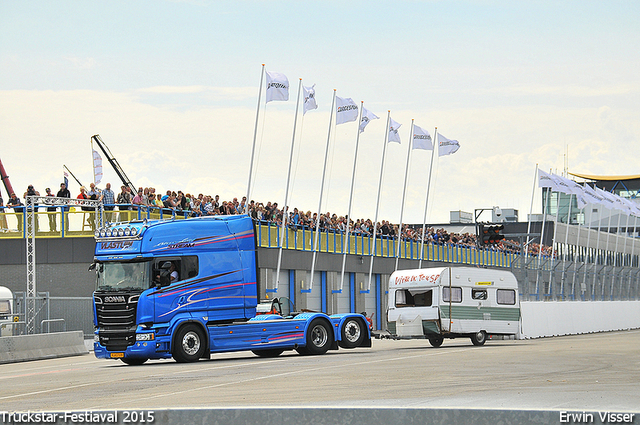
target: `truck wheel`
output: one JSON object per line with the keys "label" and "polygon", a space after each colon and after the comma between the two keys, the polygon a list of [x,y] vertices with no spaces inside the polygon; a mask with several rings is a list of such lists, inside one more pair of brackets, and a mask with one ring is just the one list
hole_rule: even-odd
{"label": "truck wheel", "polygon": [[322,319],[316,318],[311,323],[308,329],[306,339],[306,351],[312,355],[318,355],[326,353],[331,346],[332,330],[330,325]]}
{"label": "truck wheel", "polygon": [[483,346],[486,341],[487,335],[485,331],[482,330],[474,334],[472,334],[470,338],[474,346]]}
{"label": "truck wheel", "polygon": [[444,338],[442,337],[433,337],[429,338],[429,340],[430,344],[434,347],[437,348],[441,346],[444,340]]}
{"label": "truck wheel", "polygon": [[144,358],[125,358],[121,359],[122,362],[128,365],[141,365],[145,363],[148,359]]}
{"label": "truck wheel", "polygon": [[365,331],[362,323],[359,319],[351,318],[346,320],[341,330],[341,337],[340,346],[343,348],[354,348],[360,346],[365,337]]}
{"label": "truck wheel", "polygon": [[180,329],[174,341],[173,356],[176,362],[183,363],[196,361],[203,356],[205,348],[205,341],[203,333],[201,329],[194,325],[186,325]]}
{"label": "truck wheel", "polygon": [[267,358],[277,357],[278,356],[284,352],[284,349],[264,349],[260,350],[252,350],[252,352],[256,355],[260,357]]}

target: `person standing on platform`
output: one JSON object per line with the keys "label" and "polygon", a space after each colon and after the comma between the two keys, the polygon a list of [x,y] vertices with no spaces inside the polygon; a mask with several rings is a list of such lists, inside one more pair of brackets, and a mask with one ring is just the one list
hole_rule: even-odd
{"label": "person standing on platform", "polygon": [[[57,232],[56,209],[55,205],[47,208],[47,213],[49,224],[49,231],[52,232]],[[46,197],[54,197],[54,194],[52,193],[50,188],[46,188]]]}
{"label": "person standing on platform", "polygon": [[[65,233],[69,231],[69,215],[68,217],[69,208],[68,206],[64,206],[60,208],[62,213],[65,229]],[[70,198],[70,192],[67,187],[65,183],[61,183],[60,186],[60,190],[58,191],[56,196],[60,198]]]}

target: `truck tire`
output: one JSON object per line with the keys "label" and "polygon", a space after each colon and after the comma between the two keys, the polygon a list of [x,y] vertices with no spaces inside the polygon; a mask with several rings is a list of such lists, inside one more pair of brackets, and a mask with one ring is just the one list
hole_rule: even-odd
{"label": "truck tire", "polygon": [[326,353],[329,349],[331,345],[333,336],[332,331],[332,327],[324,319],[316,318],[310,324],[308,328],[306,339],[307,344],[302,353],[307,353],[313,355],[318,355]]}
{"label": "truck tire", "polygon": [[275,348],[273,349],[251,350],[254,354],[260,357],[267,358],[277,357],[278,356],[284,352],[284,349],[279,349]]}
{"label": "truck tire", "polygon": [[125,358],[121,359],[122,362],[128,365],[134,366],[135,365],[141,365],[145,363],[148,359],[144,358]]}
{"label": "truck tire", "polygon": [[444,340],[444,338],[439,336],[437,337],[430,337],[429,340],[430,344],[434,347],[437,348],[441,346]]}
{"label": "truck tire", "polygon": [[174,345],[172,354],[176,362],[182,363],[193,362],[198,360],[203,356],[206,346],[205,338],[201,329],[197,325],[189,324],[180,328],[174,341]]}
{"label": "truck tire", "polygon": [[350,318],[344,321],[341,331],[341,340],[339,344],[341,348],[352,348],[359,347],[362,343],[365,337],[365,329],[362,321],[356,318]]}
{"label": "truck tire", "polygon": [[487,335],[485,331],[482,330],[472,335],[471,334],[470,338],[474,346],[483,346],[486,341]]}

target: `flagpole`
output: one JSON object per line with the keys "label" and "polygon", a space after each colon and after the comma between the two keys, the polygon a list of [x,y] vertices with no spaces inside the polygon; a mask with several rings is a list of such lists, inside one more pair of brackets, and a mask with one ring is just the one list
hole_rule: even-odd
{"label": "flagpole", "polygon": [[427,217],[428,203],[430,188],[433,165],[437,136],[437,127],[435,127],[433,143],[432,154],[430,164],[430,168],[429,172],[427,188],[426,192],[424,213],[423,217],[421,242],[421,246],[419,264],[419,269],[422,268],[422,263],[424,255],[424,248],[426,236],[426,221]]}
{"label": "flagpole", "polygon": [[565,243],[565,252],[563,258],[563,266],[562,264],[563,269],[561,281],[561,287],[560,294],[563,299],[564,297],[564,292],[566,273],[566,261],[567,253],[569,245],[568,241],[570,221],[571,216],[572,202],[571,203],[573,194],[569,194],[569,203],[567,220],[566,224]]}
{"label": "flagpole", "polygon": [[346,223],[347,221],[346,234],[346,244],[347,250],[344,251],[341,271],[340,292],[342,291],[344,283],[344,278],[346,263],[347,254],[349,249],[349,236],[350,232],[351,212],[355,178],[358,151],[360,134],[360,125],[362,120],[363,108],[363,101],[361,101],[360,111],[359,115],[357,133],[353,165],[351,184],[350,189],[350,193],[347,216]]}
{"label": "flagpole", "polygon": [[[596,281],[597,277],[597,262],[599,255],[599,245],[601,229],[601,210],[605,207],[603,202],[598,209],[598,230],[596,248],[596,258],[594,258],[594,273],[592,289],[591,294],[592,298],[595,302]],[[595,184],[594,187],[598,187]]]}
{"label": "flagpole", "polygon": [[556,215],[554,223],[554,228],[551,249],[551,257],[550,255],[551,262],[551,266],[549,277],[549,293],[552,299],[553,297],[553,292],[552,283],[555,279],[555,264],[554,257],[555,247],[557,232],[557,227],[559,220],[560,202],[560,191],[557,191],[557,208]]}
{"label": "flagpole", "polygon": [[406,191],[410,158],[412,149],[413,139],[414,119],[412,119],[411,125],[410,136],[411,138],[408,144],[408,149],[403,189],[402,202],[401,201],[400,221],[398,231],[397,246],[396,253],[395,266],[394,271],[398,270],[398,266],[400,251],[400,247],[402,239],[403,214]]}
{"label": "flagpole", "polygon": [[[527,239],[524,253],[526,259],[528,256],[528,246],[530,242],[531,222],[531,217],[533,213],[534,197],[535,193],[536,183],[538,172],[538,163],[536,163],[536,166],[534,174],[534,179],[532,193],[530,208],[530,211],[528,219],[527,235]],[[526,268],[526,263],[525,266]]]}
{"label": "flagpole", "polygon": [[[585,259],[585,267],[583,281],[584,286],[585,284],[585,290],[586,288],[587,274],[588,270],[587,261],[589,258],[590,248],[590,244],[591,230],[592,230],[590,225],[588,228],[589,233],[588,234],[586,246],[587,246],[587,251]],[[586,213],[584,216],[585,223],[586,225]],[[592,213],[590,216],[591,217]]]}
{"label": "flagpole", "polygon": [[280,238],[279,239],[279,248],[277,264],[275,292],[277,292],[279,284],[280,272],[283,248],[283,241],[285,238],[286,224],[288,217],[288,200],[292,163],[294,151],[296,128],[298,115],[300,94],[302,84],[302,80],[300,77],[296,104],[296,108],[294,118],[294,122],[292,139],[290,153],[288,172],[285,193],[285,199],[283,211],[283,215]]}
{"label": "flagpole", "polygon": [[326,172],[326,168],[329,150],[330,139],[333,122],[334,110],[335,110],[336,90],[334,89],[331,108],[330,118],[324,161],[320,192],[318,211],[314,238],[313,253],[309,290],[310,292],[313,286],[314,273],[318,247],[319,233],[319,228],[321,217],[322,199]]}
{"label": "flagpole", "polygon": [[545,229],[546,219],[547,215],[546,213],[546,209],[548,205],[551,191],[551,187],[548,187],[546,199],[546,203],[543,196],[543,216],[542,227],[541,231],[540,244],[538,256],[538,264],[536,276],[536,287],[535,285],[536,296],[539,301],[539,277],[542,272],[541,267],[541,261],[543,249],[544,245],[543,245]]}
{"label": "flagpole", "polygon": [[374,258],[376,251],[376,244],[377,228],[379,207],[379,203],[381,191],[381,184],[382,184],[385,156],[388,139],[390,119],[390,109],[388,112],[388,116],[386,125],[381,167],[377,197],[375,214],[373,226],[374,227],[373,234],[373,251],[370,255],[370,263],[368,283],[368,290],[372,289],[371,288],[372,280],[372,274]]}
{"label": "flagpole", "polygon": [[[251,155],[247,188],[246,201],[246,205],[248,205],[250,197],[250,193],[252,176],[255,151],[257,135],[259,114],[263,82],[265,70],[265,64],[262,64],[261,76],[260,80],[259,93],[257,105],[254,131],[252,148]],[[247,209],[246,209],[248,214],[248,207]]]}
{"label": "flagpole", "polygon": [[66,166],[67,165],[63,165],[63,166],[70,174],[79,185],[79,186],[83,186],[82,184],[76,177]]}

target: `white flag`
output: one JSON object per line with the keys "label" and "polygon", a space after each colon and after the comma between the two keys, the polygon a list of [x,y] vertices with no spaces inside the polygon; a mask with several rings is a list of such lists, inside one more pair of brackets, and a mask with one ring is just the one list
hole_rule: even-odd
{"label": "white flag", "polygon": [[371,120],[375,119],[379,119],[379,117],[370,111],[363,107],[362,108],[362,116],[360,124],[359,129],[360,132],[364,132],[365,128],[369,123]]}
{"label": "white flag", "polygon": [[285,101],[289,100],[289,82],[287,78],[284,74],[273,72],[267,71],[266,103],[273,101]]}
{"label": "white flag", "polygon": [[445,137],[441,134],[437,134],[439,150],[438,155],[441,156],[449,155],[457,152],[460,146],[458,141],[449,139]]}
{"label": "white flag", "polygon": [[94,178],[94,182],[96,185],[100,183],[103,176],[102,163],[102,159],[98,152],[94,150],[93,151],[93,160]]}
{"label": "white flag", "polygon": [[350,98],[342,98],[336,95],[336,125],[348,122],[358,120],[358,107],[354,101]]}
{"label": "white flag", "polygon": [[316,102],[315,93],[315,84],[310,87],[303,86],[304,97],[303,110],[303,116],[307,111],[317,109],[318,107]]}
{"label": "white flag", "polygon": [[432,150],[433,146],[432,139],[429,132],[414,124],[413,144],[412,149]]}
{"label": "white flag", "polygon": [[592,188],[587,184],[586,183],[583,187],[586,198],[587,201],[592,204],[599,205],[604,205],[604,198],[600,195]]}
{"label": "white flag", "polygon": [[612,209],[616,209],[617,205],[615,198],[610,193],[603,190],[597,187],[594,188],[594,189],[596,193],[602,197],[603,201],[602,205],[606,208],[611,210]]}
{"label": "white flag", "polygon": [[397,123],[396,121],[391,118],[390,119],[390,123],[388,137],[388,142],[392,142],[401,143],[401,140],[399,136],[398,130],[401,126],[402,124]]}
{"label": "white flag", "polygon": [[545,172],[538,168],[539,188],[549,188],[553,191],[559,191],[559,187],[556,180],[554,175]]}

